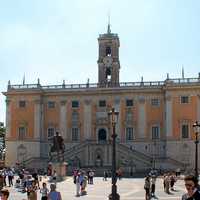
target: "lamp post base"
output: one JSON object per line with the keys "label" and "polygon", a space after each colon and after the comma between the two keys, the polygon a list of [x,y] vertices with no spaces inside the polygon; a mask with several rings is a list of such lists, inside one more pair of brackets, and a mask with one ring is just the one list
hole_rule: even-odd
{"label": "lamp post base", "polygon": [[120,200],[120,197],[118,193],[114,194],[110,194],[109,196],[109,200]]}

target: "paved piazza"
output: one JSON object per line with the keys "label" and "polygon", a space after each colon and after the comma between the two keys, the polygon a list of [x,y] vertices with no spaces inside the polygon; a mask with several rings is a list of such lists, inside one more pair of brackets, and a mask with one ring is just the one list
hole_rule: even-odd
{"label": "paved piazza", "polygon": [[[88,185],[87,189],[88,195],[79,197],[75,197],[75,191],[76,187],[73,183],[73,181],[72,177],[68,177],[65,181],[61,183],[57,183],[57,187],[60,192],[61,190],[62,198],[64,200],[75,200],[79,199],[96,200],[107,200],[108,194],[110,193],[111,189],[111,182],[109,178],[108,181],[103,181],[102,178],[98,178],[100,177],[94,179],[94,185]],[[144,183],[144,179],[135,178],[129,179],[125,178],[117,182],[118,188],[118,190],[121,197],[121,200],[140,200],[144,199],[144,188],[143,190]],[[181,195],[185,192],[184,187],[183,181],[182,180],[178,180],[176,184],[174,189],[178,191],[172,193],[172,194],[168,195],[163,192],[163,184],[162,179],[157,179],[156,186],[156,196],[157,196],[159,200],[176,200],[181,199]],[[11,193],[10,200],[20,200],[27,199],[25,194],[19,193],[16,189],[12,188],[11,190],[10,188]],[[48,180],[42,180],[46,182]],[[38,191],[39,196],[40,198],[40,195]],[[40,199],[39,197],[38,200]]]}

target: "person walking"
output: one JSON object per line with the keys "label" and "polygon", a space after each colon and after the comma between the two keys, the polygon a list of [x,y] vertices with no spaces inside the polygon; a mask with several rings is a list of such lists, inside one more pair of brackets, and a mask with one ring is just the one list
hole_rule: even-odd
{"label": "person walking", "polygon": [[48,200],[48,195],[49,191],[45,182],[42,184],[42,189],[40,189],[40,193],[42,194],[41,200]]}
{"label": "person walking", "polygon": [[56,186],[53,182],[50,186],[50,191],[48,195],[48,200],[62,200],[61,193],[57,191],[56,190]]}
{"label": "person walking", "polygon": [[145,188],[145,200],[150,200],[150,178],[148,175],[145,179],[144,190]]}
{"label": "person walking", "polygon": [[191,175],[189,175],[184,178],[185,185],[187,192],[187,193],[182,196],[182,200],[200,200],[200,191],[196,188],[198,188],[198,180],[195,176]]}

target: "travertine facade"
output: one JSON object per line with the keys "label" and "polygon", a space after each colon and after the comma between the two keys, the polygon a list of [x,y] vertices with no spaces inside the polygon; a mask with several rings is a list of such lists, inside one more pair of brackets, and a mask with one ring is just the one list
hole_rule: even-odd
{"label": "travertine facade", "polygon": [[200,78],[187,79],[183,78],[179,79],[167,79],[162,82],[149,82],[119,83],[119,72],[120,68],[119,55],[119,39],[117,34],[112,34],[109,27],[107,33],[100,35],[98,39],[99,45],[99,52],[98,65],[99,77],[98,84],[89,84],[65,85],[65,84],[54,86],[41,86],[38,80],[38,84],[8,85],[8,90],[3,94],[7,97],[6,125],[7,129],[6,142],[7,147],[6,162],[9,165],[13,165],[17,162],[23,163],[28,166],[37,167],[42,165],[48,162],[49,143],[56,130],[59,130],[65,141],[66,149],[65,158],[71,167],[79,166],[84,167],[100,166],[107,167],[111,166],[111,129],[107,113],[113,106],[119,113],[119,119],[116,128],[118,136],[117,154],[118,160],[118,166],[123,168],[127,171],[137,171],[147,169],[153,166],[157,168],[193,168],[194,164],[194,148],[192,124],[197,120],[200,120]]}

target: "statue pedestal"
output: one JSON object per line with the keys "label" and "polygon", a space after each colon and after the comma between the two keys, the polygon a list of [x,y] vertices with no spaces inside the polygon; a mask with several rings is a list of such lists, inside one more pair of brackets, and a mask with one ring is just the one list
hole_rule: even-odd
{"label": "statue pedestal", "polygon": [[55,162],[53,163],[52,164],[52,173],[55,169],[57,175],[56,180],[57,181],[63,181],[65,176],[66,176],[67,168],[67,163],[65,162]]}

